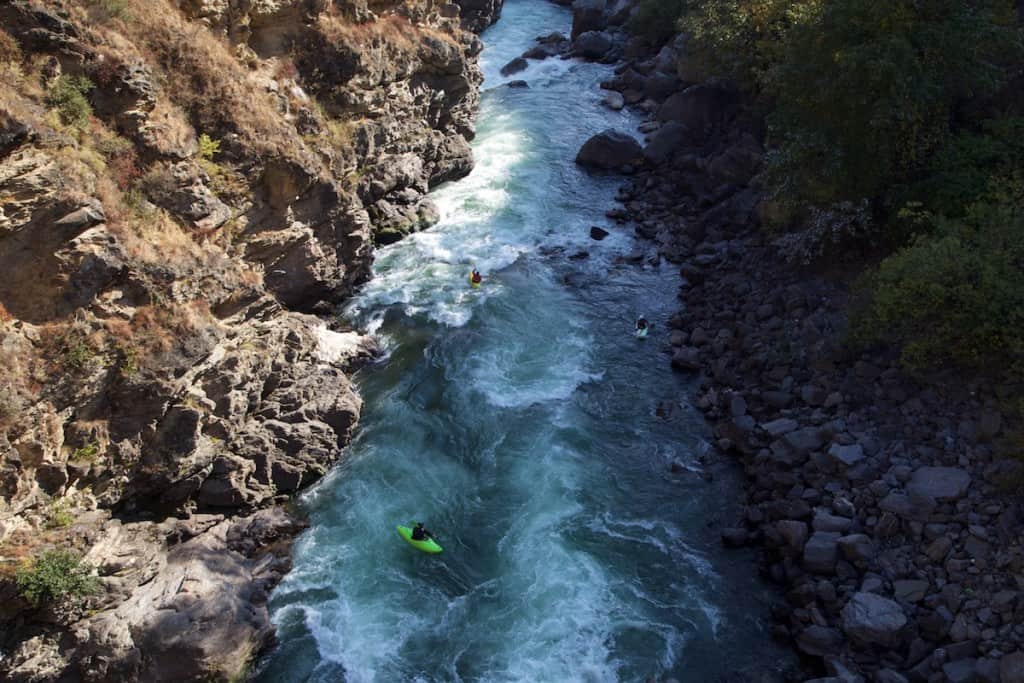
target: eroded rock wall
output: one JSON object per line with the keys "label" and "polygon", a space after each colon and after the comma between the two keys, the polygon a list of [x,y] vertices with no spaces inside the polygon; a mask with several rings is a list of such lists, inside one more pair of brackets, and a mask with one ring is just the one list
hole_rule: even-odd
{"label": "eroded rock wall", "polygon": [[[374,243],[390,242],[437,219],[425,192],[433,185],[468,173],[480,74],[474,62],[482,43],[463,27],[458,6],[416,0],[359,2],[316,0],[130,0],[96,3],[10,1],[0,3],[0,371],[0,671],[5,680],[234,680],[271,636],[264,597],[287,567],[288,544],[301,524],[275,506],[322,475],[339,456],[359,418],[360,402],[347,373],[374,352],[370,340],[312,315],[331,311],[369,277]],[[24,600],[14,580],[17,569],[47,548],[71,548],[99,570],[100,591],[82,601],[54,600],[37,607]]]}

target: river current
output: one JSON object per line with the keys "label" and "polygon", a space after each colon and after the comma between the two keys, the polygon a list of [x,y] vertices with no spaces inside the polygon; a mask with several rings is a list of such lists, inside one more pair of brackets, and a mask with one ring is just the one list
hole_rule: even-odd
{"label": "river current", "polygon": [[[611,76],[610,67],[556,59],[539,62],[508,80],[498,70],[545,33],[570,30],[570,12],[545,0],[507,0],[501,20],[484,34],[484,86],[473,173],[432,193],[443,215],[438,226],[378,251],[374,278],[342,314],[355,325],[376,334],[387,356],[357,375],[365,406],[359,432],[338,467],[299,500],[312,526],[295,544],[293,569],[274,592],[270,605],[281,643],[260,665],[257,681],[269,682],[603,682],[674,678],[685,681],[776,681],[787,657],[772,645],[766,626],[768,592],[756,579],[752,553],[721,550],[717,530],[734,522],[742,497],[740,474],[726,465],[701,466],[709,435],[701,416],[689,403],[694,387],[668,369],[666,320],[677,307],[678,269],[650,258],[634,262],[649,247],[605,219],[620,178],[587,176],[572,161],[585,139],[609,126],[635,132],[636,118],[601,106],[600,81]],[[445,549],[441,555],[420,554],[400,539],[394,526],[422,519]],[[632,321],[641,313],[655,324],[648,340],[633,338]],[[482,288],[469,288],[466,275],[474,265],[485,275]],[[590,225],[605,226],[612,234],[600,243],[589,238]],[[527,80],[528,88],[508,88],[511,79]]]}

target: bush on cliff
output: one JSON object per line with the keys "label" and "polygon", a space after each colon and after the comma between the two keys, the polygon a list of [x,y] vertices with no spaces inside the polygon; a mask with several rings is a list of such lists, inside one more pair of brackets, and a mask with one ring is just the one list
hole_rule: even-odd
{"label": "bush on cliff", "polygon": [[785,43],[775,64],[765,69],[764,86],[776,104],[770,122],[775,152],[770,159],[776,186],[789,196],[812,203],[882,196],[893,183],[907,180],[925,168],[932,155],[948,140],[955,103],[962,98],[978,98],[994,93],[1006,79],[1001,61],[1020,57],[1020,33],[1001,13],[1007,2],[962,3],[955,0],[933,0],[922,3],[900,1],[879,3],[874,0],[838,0],[820,4],[820,10],[806,13],[785,31]]}
{"label": "bush on cliff", "polygon": [[928,172],[905,192],[912,200],[900,214],[899,224],[916,235],[910,244],[883,261],[870,278],[871,301],[859,324],[860,337],[867,341],[893,340],[902,346],[904,362],[916,370],[951,362],[968,369],[989,369],[1004,374],[1024,375],[1024,183],[1024,120],[1008,118],[984,123],[978,130],[960,134],[936,155]]}
{"label": "bush on cliff", "polygon": [[95,592],[99,589],[99,580],[92,574],[93,568],[72,551],[55,549],[44,551],[16,573],[16,582],[23,597],[36,606],[58,602],[66,598],[79,598]]}
{"label": "bush on cliff", "polygon": [[642,36],[655,43],[663,43],[673,36],[678,30],[679,19],[683,16],[688,4],[687,0],[641,0],[636,12],[629,21],[628,27],[633,33]]}
{"label": "bush on cliff", "polygon": [[57,79],[51,87],[48,96],[48,102],[57,112],[63,124],[77,128],[85,128],[93,111],[86,97],[87,93],[94,88],[93,83],[87,78],[83,76],[74,77],[65,75]]}

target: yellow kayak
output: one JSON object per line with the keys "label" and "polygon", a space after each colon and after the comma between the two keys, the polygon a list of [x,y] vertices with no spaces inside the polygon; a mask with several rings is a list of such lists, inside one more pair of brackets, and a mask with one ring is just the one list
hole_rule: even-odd
{"label": "yellow kayak", "polygon": [[482,282],[474,282],[472,272],[468,275],[468,280],[471,286],[475,288],[479,288],[481,286]]}

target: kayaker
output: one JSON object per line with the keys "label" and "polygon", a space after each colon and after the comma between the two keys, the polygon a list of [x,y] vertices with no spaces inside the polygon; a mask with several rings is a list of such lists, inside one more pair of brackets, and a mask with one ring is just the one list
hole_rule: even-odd
{"label": "kayaker", "polygon": [[478,270],[474,268],[471,274],[471,282],[474,284],[480,284],[482,281],[482,277]]}
{"label": "kayaker", "polygon": [[411,533],[412,540],[420,541],[424,541],[430,538],[432,535],[424,526],[422,522],[417,522]]}
{"label": "kayaker", "polygon": [[648,329],[649,323],[642,314],[636,321],[635,325],[638,332]]}

